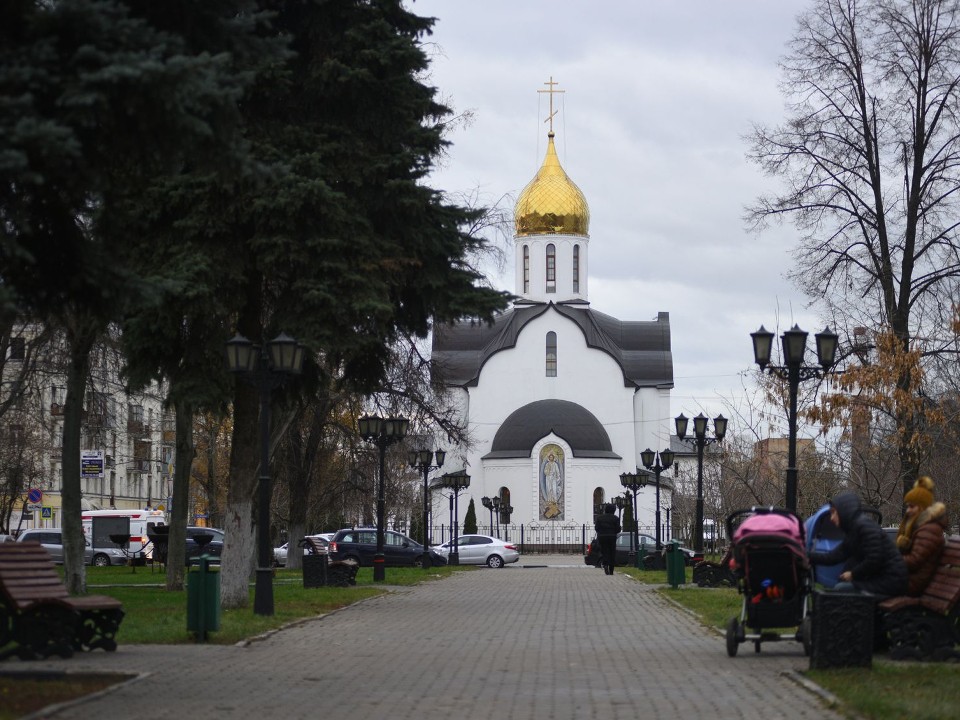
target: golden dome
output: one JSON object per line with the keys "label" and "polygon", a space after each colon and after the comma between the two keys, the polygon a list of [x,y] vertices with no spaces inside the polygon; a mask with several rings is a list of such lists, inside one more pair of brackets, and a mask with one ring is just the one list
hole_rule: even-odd
{"label": "golden dome", "polygon": [[544,234],[562,234],[588,237],[589,219],[589,210],[584,194],[567,175],[561,166],[554,146],[554,132],[548,133],[548,147],[544,161],[536,176],[521,192],[515,210],[516,236],[524,236]]}

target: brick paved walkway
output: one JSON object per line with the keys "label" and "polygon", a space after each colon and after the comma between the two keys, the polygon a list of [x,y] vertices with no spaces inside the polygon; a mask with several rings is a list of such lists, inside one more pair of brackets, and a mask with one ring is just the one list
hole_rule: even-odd
{"label": "brick paved walkway", "polygon": [[212,718],[362,720],[434,720],[476,716],[507,720],[611,720],[645,718],[757,718],[810,718],[840,720],[819,698],[787,674],[809,666],[799,642],[768,643],[758,655],[747,645],[735,659],[727,658],[723,639],[649,588],[619,573],[610,577],[571,558],[529,556],[503,570],[480,569],[416,587],[392,589],[388,594],[276,633],[245,646],[186,645],[172,646],[121,645],[116,653],[94,652],[68,660],[22,663],[18,666],[92,671],[121,670],[145,673],[140,679],[46,717],[107,720]]}

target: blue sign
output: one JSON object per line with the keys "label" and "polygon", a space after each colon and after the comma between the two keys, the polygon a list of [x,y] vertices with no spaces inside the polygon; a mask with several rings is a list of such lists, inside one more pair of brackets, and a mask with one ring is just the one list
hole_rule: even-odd
{"label": "blue sign", "polygon": [[32,488],[28,490],[28,502],[35,504],[41,502],[43,494],[41,489],[36,488]]}

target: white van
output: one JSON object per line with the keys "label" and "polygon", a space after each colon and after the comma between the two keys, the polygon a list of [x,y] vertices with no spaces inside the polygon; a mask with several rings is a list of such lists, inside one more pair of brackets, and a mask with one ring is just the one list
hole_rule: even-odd
{"label": "white van", "polygon": [[110,539],[111,534],[129,534],[130,538],[127,552],[133,557],[140,557],[149,541],[148,534],[153,532],[155,526],[166,525],[166,513],[158,510],[94,510],[82,512],[81,518],[84,534],[94,548],[117,547]]}

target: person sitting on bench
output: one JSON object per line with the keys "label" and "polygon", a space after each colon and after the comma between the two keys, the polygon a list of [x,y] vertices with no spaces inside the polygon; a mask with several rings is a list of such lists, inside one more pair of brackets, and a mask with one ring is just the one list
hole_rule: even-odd
{"label": "person sitting on bench", "polygon": [[934,502],[934,484],[931,478],[923,476],[916,480],[914,486],[904,497],[906,510],[896,538],[896,544],[903,556],[908,572],[908,582],[907,595],[918,596],[922,595],[937,569],[945,542],[945,534],[949,527],[947,517],[946,506],[941,502]]}

